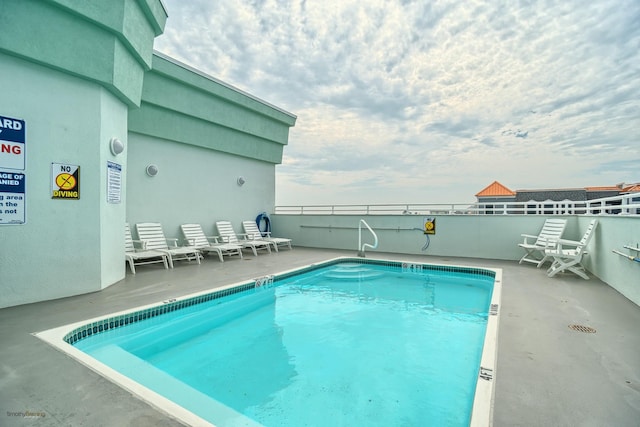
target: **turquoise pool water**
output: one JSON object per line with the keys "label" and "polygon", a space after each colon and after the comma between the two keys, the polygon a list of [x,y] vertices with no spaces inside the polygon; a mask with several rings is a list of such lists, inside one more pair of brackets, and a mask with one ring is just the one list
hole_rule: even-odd
{"label": "turquoise pool water", "polygon": [[73,346],[216,425],[315,426],[401,426],[432,425],[465,426],[469,424],[492,294],[493,276],[468,272],[432,269],[427,266],[392,263],[370,263],[340,262],[283,277],[270,278],[244,291],[172,311],[122,327],[109,329],[76,341]]}

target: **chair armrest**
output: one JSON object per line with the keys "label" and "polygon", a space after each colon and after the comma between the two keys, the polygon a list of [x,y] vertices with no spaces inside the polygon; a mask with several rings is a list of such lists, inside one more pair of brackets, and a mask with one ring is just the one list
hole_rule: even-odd
{"label": "chair armrest", "polygon": [[563,245],[574,246],[579,247],[577,246],[582,246],[582,243],[579,241],[570,240],[564,239],[558,239],[553,241],[559,245]]}
{"label": "chair armrest", "polygon": [[217,244],[219,243],[218,238],[219,240],[219,236],[205,236],[207,240],[211,243]]}
{"label": "chair armrest", "polygon": [[240,233],[242,234],[238,234],[236,235],[242,239],[240,240],[250,240],[249,236],[245,233]]}
{"label": "chair armrest", "polygon": [[133,240],[134,246],[135,249],[135,244],[138,244],[142,250],[146,250],[147,245],[147,241],[145,240]]}
{"label": "chair armrest", "polygon": [[560,253],[564,250],[568,250],[575,249],[583,247],[583,245],[580,241],[576,241],[563,239],[552,240],[556,244],[556,248],[546,249],[545,252]]}
{"label": "chair armrest", "polygon": [[533,239],[535,243],[535,241],[537,238],[537,236],[535,236],[528,234],[521,234],[521,237],[523,237],[523,244],[527,245],[530,244],[529,239]]}
{"label": "chair armrest", "polygon": [[174,248],[175,247],[178,247],[177,241],[179,240],[176,238],[167,238],[164,240],[166,240],[168,244],[173,243]]}

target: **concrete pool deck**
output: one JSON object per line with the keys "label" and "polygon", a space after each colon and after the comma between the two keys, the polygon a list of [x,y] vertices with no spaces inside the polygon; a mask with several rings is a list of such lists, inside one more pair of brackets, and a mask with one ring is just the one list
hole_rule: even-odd
{"label": "concrete pool deck", "polygon": [[[494,377],[495,387],[494,426],[640,426],[640,308],[613,289],[593,277],[588,282],[572,274],[551,278],[533,266],[506,261],[368,252],[367,257],[503,269],[503,279],[497,369]],[[302,248],[254,257],[246,253],[245,260],[231,259],[222,263],[210,256],[200,265],[178,262],[172,271],[157,265],[139,267],[135,276],[128,273],[124,280],[100,292],[45,302],[0,309],[0,426],[178,426],[182,424],[32,335],[37,332],[130,308],[283,271],[340,256],[354,256],[356,252]],[[578,332],[569,328],[573,324],[595,328],[595,333]]]}

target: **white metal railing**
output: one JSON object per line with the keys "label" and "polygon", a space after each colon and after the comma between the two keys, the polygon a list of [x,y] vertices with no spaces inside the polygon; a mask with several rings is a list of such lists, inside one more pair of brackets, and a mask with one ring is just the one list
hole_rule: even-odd
{"label": "white metal railing", "polygon": [[[368,247],[375,250],[378,246],[378,236],[367,223],[364,219],[360,219],[359,223],[358,232],[359,237],[358,244],[358,256],[365,257],[365,248]],[[362,244],[362,225],[366,226],[367,229],[371,232],[374,237],[374,243],[373,245],[366,243]]]}
{"label": "white metal railing", "polygon": [[503,215],[511,214],[534,215],[623,215],[640,216],[640,192],[626,195],[583,201],[573,201],[569,200],[557,201],[548,200],[544,201],[508,202],[489,202],[466,204],[381,204],[353,205],[317,205],[295,206],[275,206],[275,213],[297,215],[305,214],[312,215],[456,215]]}

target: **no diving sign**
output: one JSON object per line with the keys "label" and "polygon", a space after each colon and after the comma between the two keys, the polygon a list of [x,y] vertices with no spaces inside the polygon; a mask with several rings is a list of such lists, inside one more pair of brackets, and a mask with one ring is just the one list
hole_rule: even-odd
{"label": "no diving sign", "polygon": [[76,200],[80,198],[80,167],[77,165],[72,165],[52,163],[52,178],[51,183],[52,199],[67,199]]}

